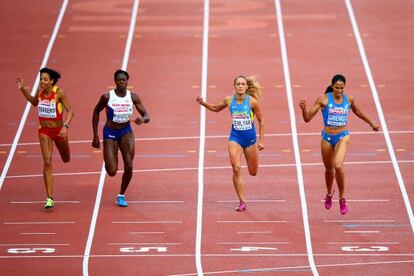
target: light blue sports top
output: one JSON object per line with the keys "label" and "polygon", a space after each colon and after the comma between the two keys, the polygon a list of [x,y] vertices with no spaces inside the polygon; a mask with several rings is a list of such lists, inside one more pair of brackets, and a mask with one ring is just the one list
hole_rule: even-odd
{"label": "light blue sports top", "polygon": [[250,104],[249,95],[246,95],[243,102],[244,103],[238,104],[235,97],[233,96],[232,100],[229,107],[232,118],[232,130],[239,131],[247,131],[253,129],[254,131],[254,115],[250,106]]}
{"label": "light blue sports top", "polygon": [[342,95],[342,99],[343,99],[341,104],[337,104],[334,100],[333,95],[332,93],[327,93],[328,98],[328,102],[326,106],[322,111],[323,121],[324,119],[324,125],[330,127],[339,127],[347,125],[348,118],[348,114],[351,106],[345,94]]}

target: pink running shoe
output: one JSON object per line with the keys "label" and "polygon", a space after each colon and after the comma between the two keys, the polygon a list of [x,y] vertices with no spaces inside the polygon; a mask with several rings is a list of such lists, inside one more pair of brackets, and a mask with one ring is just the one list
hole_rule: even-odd
{"label": "pink running shoe", "polygon": [[326,194],[325,203],[325,207],[326,209],[330,209],[332,206],[332,201],[333,193],[335,192],[330,193],[332,194]]}
{"label": "pink running shoe", "polygon": [[340,208],[340,212],[343,216],[344,215],[348,212],[348,208],[347,203],[345,198],[340,198],[339,200]]}
{"label": "pink running shoe", "polygon": [[246,208],[246,203],[242,201],[240,201],[239,205],[236,209],[236,211],[241,212],[239,211],[244,211]]}

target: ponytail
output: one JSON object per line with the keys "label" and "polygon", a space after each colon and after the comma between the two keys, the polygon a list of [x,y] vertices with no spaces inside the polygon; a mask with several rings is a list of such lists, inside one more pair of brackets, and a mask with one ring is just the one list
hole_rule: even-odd
{"label": "ponytail", "polygon": [[333,86],[336,82],[340,81],[344,83],[345,84],[346,84],[346,80],[344,76],[339,74],[335,75],[334,75],[331,81],[331,85],[326,88],[325,94],[333,92],[333,91],[332,84]]}
{"label": "ponytail", "polygon": [[248,88],[247,87],[246,93],[251,96],[255,98],[256,100],[260,100],[262,96],[263,92],[263,88],[257,81],[255,76],[252,76],[246,77],[242,75],[238,76],[234,79],[234,85],[235,85],[238,78],[243,78],[246,80]]}

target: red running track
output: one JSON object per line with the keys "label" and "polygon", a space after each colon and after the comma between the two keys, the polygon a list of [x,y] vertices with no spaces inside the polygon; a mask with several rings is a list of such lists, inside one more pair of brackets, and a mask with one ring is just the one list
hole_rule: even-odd
{"label": "red running track", "polygon": [[[414,85],[409,76],[414,61],[410,53],[414,41],[406,34],[412,32],[409,1],[351,1],[393,145],[391,152],[382,133],[372,133],[366,124],[351,115],[350,127],[352,140],[345,165],[350,211],[346,216],[340,216],[337,201],[329,212],[324,209],[322,199],[324,195],[323,170],[319,151],[321,120],[317,118],[307,125],[302,122],[296,101],[305,95],[310,103],[322,92],[334,73],[343,73],[348,79],[347,91],[356,98],[360,107],[378,122],[379,117],[353,31],[345,1],[283,1],[281,7],[285,36],[279,32],[274,1],[210,1],[207,71],[203,71],[203,39],[204,1],[188,0],[178,2],[141,0],[128,62],[131,90],[138,92],[151,117],[151,124],[134,128],[136,143],[135,173],[127,194],[130,205],[126,210],[115,206],[115,198],[121,178],[121,171],[113,179],[106,176],[100,186],[102,154],[91,147],[90,114],[100,95],[113,86],[112,75],[122,64],[133,4],[133,0],[113,1],[79,1],[70,0],[47,64],[60,70],[63,76],[60,85],[66,90],[77,113],[70,130],[72,161],[63,165],[57,156],[54,161],[56,208],[51,212],[43,212],[42,160],[36,138],[37,119],[35,109],[31,109],[0,192],[0,269],[4,275],[87,275],[125,275],[270,274],[407,275],[414,273],[413,230],[390,156],[395,153],[409,200],[413,202],[413,138],[414,130],[410,101],[400,101]],[[1,118],[0,165],[4,168],[26,103],[14,84],[15,74],[23,74],[27,87],[33,84],[62,3],[43,1],[1,4],[3,26],[12,26],[0,29],[3,40],[1,55],[5,100],[1,105],[4,114]],[[232,92],[232,79],[239,74],[255,74],[266,90],[262,104],[266,129],[265,150],[260,153],[261,169],[255,178],[244,174],[248,211],[235,213],[236,198],[232,185],[227,149],[227,138],[230,121],[226,112],[206,114],[203,178],[199,183],[200,108],[194,98],[202,92],[202,75],[207,76],[206,90],[209,101],[218,101]],[[303,177],[298,180],[285,78],[280,43],[284,38],[286,45]],[[300,188],[302,180],[307,209],[304,221]],[[198,205],[203,184],[202,209]],[[88,241],[91,245],[89,256],[85,255]],[[197,225],[197,216],[201,216],[202,224]]]}

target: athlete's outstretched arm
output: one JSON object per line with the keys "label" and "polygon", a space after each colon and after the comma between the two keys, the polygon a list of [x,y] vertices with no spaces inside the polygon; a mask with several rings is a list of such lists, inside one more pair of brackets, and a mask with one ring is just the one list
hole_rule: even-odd
{"label": "athlete's outstretched arm", "polygon": [[300,99],[299,104],[300,109],[301,107],[302,112],[302,116],[305,122],[309,122],[317,113],[319,109],[320,108],[324,106],[324,100],[326,96],[322,95],[323,96],[318,97],[315,102],[313,106],[308,110],[307,111],[306,99],[302,98]]}
{"label": "athlete's outstretched arm", "polygon": [[23,94],[28,101],[34,106],[37,106],[38,104],[38,95],[40,91],[40,87],[38,87],[37,91],[35,96],[31,96],[30,92],[27,89],[24,85],[22,77],[18,76],[20,77],[17,77],[16,82],[18,85],[19,89]]}
{"label": "athlete's outstretched arm", "polygon": [[260,150],[263,150],[264,148],[264,119],[262,115],[258,101],[252,97],[250,99],[250,104],[253,111],[256,119],[257,119],[259,126],[259,140],[257,144],[257,148]]}
{"label": "athlete's outstretched arm", "polygon": [[229,96],[226,97],[221,101],[215,104],[205,102],[203,98],[201,96],[197,96],[196,100],[199,104],[203,106],[209,110],[214,112],[218,112],[226,108],[228,105],[230,101],[231,97]]}
{"label": "athlete's outstretched arm", "polygon": [[379,131],[379,125],[369,119],[360,109],[355,103],[355,99],[354,98],[349,96],[349,100],[351,104],[351,109],[355,115],[361,119],[366,122],[371,126],[374,131]]}
{"label": "athlete's outstretched arm", "polygon": [[93,136],[92,147],[100,149],[100,145],[98,131],[99,115],[101,111],[105,108],[109,100],[109,93],[105,93],[107,94],[102,95],[99,101],[95,107],[93,111],[92,120]]}
{"label": "athlete's outstretched arm", "polygon": [[139,113],[140,113],[141,117],[137,117],[134,121],[137,125],[139,125],[143,123],[149,123],[150,119],[149,113],[147,112],[138,95],[134,93],[131,93],[131,96],[134,104]]}

